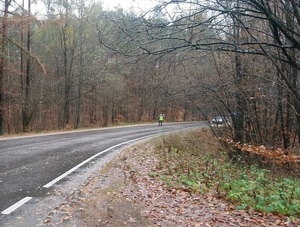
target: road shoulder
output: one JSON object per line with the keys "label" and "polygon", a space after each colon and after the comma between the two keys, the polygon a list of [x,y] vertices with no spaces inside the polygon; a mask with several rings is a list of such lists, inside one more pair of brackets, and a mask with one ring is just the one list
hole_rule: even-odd
{"label": "road shoulder", "polygon": [[123,190],[130,190],[132,177],[132,169],[136,167],[135,163],[137,159],[135,151],[141,150],[141,148],[145,145],[141,144],[123,150],[120,154],[102,168],[88,181],[76,190],[58,207],[50,213],[44,221],[45,226],[112,226],[116,227],[121,226],[154,226],[152,221],[143,216],[141,212],[142,207],[123,194]]}
{"label": "road shoulder", "polygon": [[159,171],[157,167],[158,160],[153,142],[150,141],[128,148],[121,153],[110,162],[85,184],[68,197],[66,201],[59,206],[44,222],[46,226],[112,226],[116,227],[127,226],[298,226],[298,224],[292,223],[286,217],[245,210],[235,210],[233,205],[226,201],[216,196],[215,192],[209,192],[204,195],[193,195],[189,192],[178,188],[171,188],[158,178],[153,177],[152,173]]}

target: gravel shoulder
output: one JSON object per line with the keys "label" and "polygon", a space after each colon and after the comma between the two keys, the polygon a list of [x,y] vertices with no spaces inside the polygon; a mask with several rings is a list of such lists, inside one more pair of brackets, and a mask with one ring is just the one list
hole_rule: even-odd
{"label": "gravel shoulder", "polygon": [[299,219],[291,223],[287,217],[260,213],[252,211],[241,211],[235,210],[233,205],[226,201],[218,197],[216,192],[211,191],[204,195],[193,195],[187,190],[180,188],[170,188],[162,181],[152,174],[160,171],[157,167],[158,158],[154,146],[150,141],[126,149],[101,169],[83,185],[76,190],[62,203],[54,210],[49,215],[44,221],[44,226],[92,226],[105,227],[114,226],[114,227],[125,226],[216,226],[300,226]]}

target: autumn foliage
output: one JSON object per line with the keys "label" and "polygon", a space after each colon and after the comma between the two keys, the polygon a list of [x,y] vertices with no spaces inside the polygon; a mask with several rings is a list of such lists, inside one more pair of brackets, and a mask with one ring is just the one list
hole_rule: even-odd
{"label": "autumn foliage", "polygon": [[299,167],[300,161],[300,155],[296,155],[294,150],[284,150],[280,148],[270,149],[269,149],[262,145],[260,146],[256,146],[249,144],[234,143],[232,140],[226,140],[225,142],[228,144],[232,146],[232,148],[236,149],[251,156],[251,155],[261,157],[265,162],[269,162],[279,164],[289,164],[296,163]]}

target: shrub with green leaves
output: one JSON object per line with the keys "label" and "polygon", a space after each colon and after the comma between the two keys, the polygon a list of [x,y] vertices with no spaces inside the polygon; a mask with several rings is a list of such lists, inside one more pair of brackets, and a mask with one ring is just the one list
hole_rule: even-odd
{"label": "shrub with green leaves", "polygon": [[246,179],[240,176],[235,179],[232,179],[229,181],[224,180],[221,187],[227,198],[238,205],[237,206],[239,209],[243,204],[250,208],[264,212],[275,213],[292,216],[300,216],[300,183],[299,179],[292,179],[286,178],[275,180],[269,180],[265,170],[256,170],[256,172],[251,172],[247,175]]}

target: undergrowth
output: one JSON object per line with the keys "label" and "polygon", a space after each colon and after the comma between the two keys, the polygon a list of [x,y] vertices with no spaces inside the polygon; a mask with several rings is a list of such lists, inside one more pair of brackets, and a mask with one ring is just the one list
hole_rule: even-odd
{"label": "undergrowth", "polygon": [[166,182],[167,186],[178,187],[183,187],[194,193],[205,193],[213,189],[220,196],[227,199],[235,204],[236,209],[250,209],[263,212],[280,214],[292,217],[300,217],[300,179],[283,172],[277,172],[259,167],[254,164],[248,164],[242,161],[233,163],[229,160],[227,152],[220,147],[216,138],[212,136],[209,130],[199,130],[182,134],[175,134],[162,137],[157,144],[157,150],[159,157],[159,161],[156,171],[151,174],[154,177],[159,177]]}

